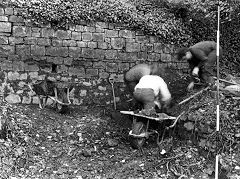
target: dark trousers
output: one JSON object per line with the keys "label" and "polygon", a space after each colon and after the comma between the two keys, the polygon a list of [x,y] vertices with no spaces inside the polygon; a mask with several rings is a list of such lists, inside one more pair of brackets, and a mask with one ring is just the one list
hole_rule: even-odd
{"label": "dark trousers", "polygon": [[156,98],[155,99],[155,95],[153,89],[147,88],[137,88],[133,93],[134,98],[139,102],[143,104],[144,109],[150,109],[155,108],[155,104],[154,102]]}

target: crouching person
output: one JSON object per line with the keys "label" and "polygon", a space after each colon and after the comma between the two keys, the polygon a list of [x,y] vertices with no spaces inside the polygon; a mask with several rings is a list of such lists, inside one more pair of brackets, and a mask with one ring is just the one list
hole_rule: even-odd
{"label": "crouching person", "polygon": [[[187,60],[189,64],[191,78],[192,78],[191,82],[188,86],[188,90],[191,90],[194,86],[194,80],[198,78],[202,83],[206,83],[207,85],[212,84],[213,84],[214,81],[213,76],[216,76],[216,58],[217,60],[216,53],[217,48],[216,50],[217,45],[216,42],[212,41],[202,41],[188,48],[183,48],[179,50],[177,55],[179,60]],[[220,46],[219,51],[219,56],[221,59],[222,55],[222,49]]]}
{"label": "crouching person", "polygon": [[162,76],[160,75],[164,74],[164,68],[159,64],[151,64],[153,65],[145,64],[138,64],[134,66],[128,71],[124,74],[124,80],[128,89],[130,93],[130,94],[134,94],[133,93],[135,87],[138,83],[141,78],[146,75],[155,75]]}
{"label": "crouching person", "polygon": [[[148,65],[150,64],[146,64],[142,63],[144,64],[138,64],[134,66],[128,71],[124,74],[124,79],[127,89],[132,96],[134,91],[135,86],[139,83],[139,81],[143,76],[148,75],[157,75],[162,76],[160,75],[164,74],[164,68],[159,64],[154,64]],[[139,109],[139,103],[133,98],[131,102],[131,108],[134,110]]]}
{"label": "crouching person", "polygon": [[133,95],[135,99],[136,100],[143,105],[143,108],[147,110],[158,109],[158,111],[165,113],[168,113],[168,109],[172,107],[172,99],[171,94],[166,83],[165,82],[162,78],[156,75],[145,75],[140,79],[138,84],[135,86],[134,90]]}

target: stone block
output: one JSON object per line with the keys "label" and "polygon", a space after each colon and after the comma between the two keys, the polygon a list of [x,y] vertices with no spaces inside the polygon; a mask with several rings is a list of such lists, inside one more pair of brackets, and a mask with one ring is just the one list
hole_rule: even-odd
{"label": "stone block", "polygon": [[63,45],[63,41],[58,39],[52,39],[52,46],[57,46],[58,47]]}
{"label": "stone block", "polygon": [[12,63],[13,67],[12,65],[13,69],[13,71],[19,72],[20,71],[24,71],[24,62],[20,61],[13,61]]}
{"label": "stone block", "polygon": [[32,32],[32,37],[41,37],[41,34],[38,32]]}
{"label": "stone block", "polygon": [[43,46],[35,45],[31,45],[31,55],[38,56],[45,56],[46,52],[45,47]]}
{"label": "stone block", "polygon": [[135,32],[134,31],[124,30],[120,30],[119,33],[119,37],[130,38],[135,38]]}
{"label": "stone block", "polygon": [[41,31],[41,37],[46,38],[52,37],[56,37],[55,31],[53,29],[49,28],[42,28]]}
{"label": "stone block", "polygon": [[149,37],[144,35],[140,35],[142,36],[136,36],[136,42],[143,43],[149,43],[150,41]]}
{"label": "stone block", "polygon": [[13,36],[20,37],[31,36],[31,28],[30,27],[22,26],[13,26]]}
{"label": "stone block", "polygon": [[23,96],[22,103],[25,104],[31,104],[31,97],[27,96]]}
{"label": "stone block", "polygon": [[56,56],[67,57],[68,55],[68,47],[46,47],[46,55],[52,56]]}
{"label": "stone block", "polygon": [[35,45],[37,42],[35,37],[24,37],[24,44],[27,45]]}
{"label": "stone block", "polygon": [[85,58],[97,58],[97,55],[95,49],[87,48],[82,48],[82,57]]}
{"label": "stone block", "polygon": [[18,55],[16,55],[12,54],[14,55],[9,55],[8,58],[9,61],[20,61],[21,59],[22,58]]}
{"label": "stone block", "polygon": [[33,71],[34,72],[39,71],[39,67],[35,64],[32,65],[28,64],[25,63],[24,67],[25,71]]}
{"label": "stone block", "polygon": [[10,33],[11,32],[12,24],[8,22],[0,22],[0,28],[1,26],[0,31],[1,32]]}
{"label": "stone block", "polygon": [[15,53],[15,47],[11,45],[0,45],[0,56],[2,57],[12,55]]}
{"label": "stone block", "polygon": [[129,68],[129,63],[121,63],[118,65],[119,71],[123,72],[128,70]]}
{"label": "stone block", "polygon": [[47,57],[47,61],[48,63],[59,64],[63,64],[64,58],[60,57]]}
{"label": "stone block", "polygon": [[19,80],[20,74],[17,72],[8,72],[8,80],[12,81]]}
{"label": "stone block", "polygon": [[16,45],[16,54],[24,57],[27,56],[31,55],[30,54],[30,45]]}
{"label": "stone block", "polygon": [[96,30],[96,28],[91,26],[85,26],[85,31],[88,32],[95,32]]}
{"label": "stone block", "polygon": [[138,52],[137,55],[138,60],[143,62],[144,64],[145,60],[147,60],[148,56],[148,54],[150,53],[146,52]]}
{"label": "stone block", "polygon": [[104,41],[104,33],[93,33],[92,36],[93,36],[92,39],[93,41],[102,42]]}
{"label": "stone block", "polygon": [[23,23],[24,21],[24,20],[21,16],[11,15],[9,18],[9,22],[15,22],[20,23],[18,22]]}
{"label": "stone block", "polygon": [[69,65],[72,65],[73,59],[74,58],[64,58],[63,64],[71,66]]}
{"label": "stone block", "polygon": [[22,37],[9,37],[9,44],[12,45],[19,44],[23,44],[24,42],[24,38]]}
{"label": "stone block", "polygon": [[2,63],[0,63],[1,67],[0,65],[2,71],[6,71],[5,70],[7,71],[12,70],[12,61],[5,61]]}
{"label": "stone block", "polygon": [[77,44],[75,40],[63,40],[63,46],[66,46],[73,47],[77,46]]}
{"label": "stone block", "polygon": [[153,62],[157,61],[161,61],[162,57],[161,54],[157,53],[149,53],[147,59],[148,61]]}
{"label": "stone block", "polygon": [[102,61],[98,61],[100,62],[94,62],[93,64],[93,68],[100,68],[104,69],[106,67],[106,63]]}
{"label": "stone block", "polygon": [[141,51],[149,52],[153,52],[153,44],[146,43],[142,43],[144,44],[141,44]]}
{"label": "stone block", "polygon": [[72,32],[72,39],[75,40],[82,40],[82,33],[80,32]]}
{"label": "stone block", "polygon": [[4,99],[8,102],[8,103],[13,104],[21,103],[21,99],[19,95],[15,94],[11,94],[9,95]]}
{"label": "stone block", "polygon": [[70,67],[69,68],[68,72],[70,76],[76,75],[78,77],[85,77],[85,69],[84,68],[80,68]]}
{"label": "stone block", "polygon": [[96,22],[96,27],[104,29],[108,28],[108,23],[102,22]]}
{"label": "stone block", "polygon": [[125,45],[125,41],[124,38],[112,38],[111,41],[111,45],[113,49],[123,49]]}
{"label": "stone block", "polygon": [[76,58],[81,56],[82,50],[80,47],[69,47],[69,56],[72,57]]}
{"label": "stone block", "polygon": [[14,13],[14,12],[13,8],[8,7],[6,8],[5,9],[5,15],[13,15]]}
{"label": "stone block", "polygon": [[89,77],[94,77],[98,76],[98,69],[86,69],[86,75],[87,79]]}
{"label": "stone block", "polygon": [[38,73],[39,72],[33,71],[28,73],[30,74],[29,75],[30,79],[38,80],[38,76],[39,78]]}
{"label": "stone block", "polygon": [[[40,32],[45,31],[43,30],[47,28],[42,28],[32,27],[32,33],[42,33]],[[48,35],[47,37],[49,37]],[[50,30],[51,30],[51,29],[50,28]]]}
{"label": "stone block", "polygon": [[165,44],[163,48],[163,53],[169,53],[170,54],[175,52],[174,46],[173,45]]}
{"label": "stone block", "polygon": [[0,36],[0,45],[4,45],[8,44],[9,40],[8,42],[8,37],[4,36]]}
{"label": "stone block", "polygon": [[106,66],[106,72],[110,72],[110,73],[114,72],[118,72],[118,67],[117,63],[107,63]]}
{"label": "stone block", "polygon": [[[108,49],[108,43],[104,42],[97,42],[97,45],[99,49]],[[110,50],[110,47],[109,48]]]}
{"label": "stone block", "polygon": [[39,104],[39,98],[37,96],[33,96],[32,99],[32,103],[35,104]]}
{"label": "stone block", "polygon": [[105,72],[100,72],[99,74],[99,78],[105,79],[109,78],[109,73]]}
{"label": "stone block", "polygon": [[27,76],[28,77],[27,73],[22,73],[24,74],[20,74],[19,80],[27,80]]}
{"label": "stone block", "polygon": [[68,72],[68,67],[65,65],[58,65],[57,70],[58,73],[63,73]]}
{"label": "stone block", "polygon": [[37,40],[37,45],[44,46],[48,46],[52,43],[51,42],[49,38],[39,38],[35,39]]}
{"label": "stone block", "polygon": [[90,48],[97,48],[97,42],[87,42],[87,46]]}
{"label": "stone block", "polygon": [[118,54],[117,50],[107,50],[106,49],[105,54],[106,59],[117,59],[118,58]]}
{"label": "stone block", "polygon": [[8,21],[8,17],[6,16],[0,16],[0,22],[7,22]]}
{"label": "stone block", "polygon": [[92,33],[87,32],[83,32],[85,33],[82,33],[82,41],[91,41],[92,39]]}
{"label": "stone block", "polygon": [[159,53],[163,53],[163,49],[164,47],[162,43],[154,43],[154,52]]}
{"label": "stone block", "polygon": [[84,32],[85,30],[84,26],[82,25],[76,25],[75,30],[75,31]]}
{"label": "stone block", "polygon": [[77,41],[77,46],[80,47],[87,47],[87,42],[79,41]]}
{"label": "stone block", "polygon": [[171,62],[172,58],[173,57],[169,54],[161,54],[161,61],[164,62]]}
{"label": "stone block", "polygon": [[96,32],[99,33],[104,33],[105,31],[106,30],[100,27],[96,27]]}
{"label": "stone block", "polygon": [[106,51],[101,49],[95,49],[95,52],[97,56],[97,60],[98,59],[102,60],[105,59],[105,57]]}
{"label": "stone block", "polygon": [[59,39],[71,39],[71,31],[57,30],[56,33],[56,37]]}
{"label": "stone block", "polygon": [[112,38],[113,37],[118,37],[118,31],[116,30],[106,30],[105,32],[105,36],[108,37]]}
{"label": "stone block", "polygon": [[136,52],[130,52],[132,53],[127,53],[126,57],[126,61],[133,62],[137,61],[138,59],[138,53]]}
{"label": "stone block", "polygon": [[119,61],[123,62],[127,61],[127,57],[128,53],[123,53],[119,52],[118,55]]}
{"label": "stone block", "polygon": [[126,45],[126,52],[136,52],[140,51],[140,44],[139,43],[135,43],[127,42]]}

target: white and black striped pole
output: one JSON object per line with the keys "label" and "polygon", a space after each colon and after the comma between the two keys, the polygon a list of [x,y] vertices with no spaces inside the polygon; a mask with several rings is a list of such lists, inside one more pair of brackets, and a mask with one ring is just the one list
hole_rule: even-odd
{"label": "white and black striped pole", "polygon": [[[220,129],[220,112],[219,105],[220,107],[219,96],[219,78],[220,80],[219,73],[219,56],[220,40],[220,11],[219,0],[218,2],[218,9],[217,22],[218,20],[217,27],[217,48],[216,52],[217,60],[217,109],[216,114],[217,112],[216,119],[216,128],[217,136]],[[216,156],[215,171],[215,179],[218,179],[218,173],[219,173],[218,171],[219,167],[218,169],[219,157],[217,152]],[[219,141],[216,141],[216,145],[218,142]],[[218,140],[218,136],[216,139]],[[218,145],[215,146],[218,147]]]}

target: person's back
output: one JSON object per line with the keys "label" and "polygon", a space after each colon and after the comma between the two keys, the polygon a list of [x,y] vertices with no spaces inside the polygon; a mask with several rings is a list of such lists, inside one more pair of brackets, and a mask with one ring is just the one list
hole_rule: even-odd
{"label": "person's back", "polygon": [[139,64],[133,67],[127,72],[126,72],[124,76],[125,80],[125,81],[132,82],[134,81],[137,82],[145,75],[149,75],[151,73],[150,69],[151,70],[148,64]]}
{"label": "person's back", "polygon": [[216,42],[212,41],[203,41],[199,42],[189,48],[191,52],[191,49],[198,49],[202,50],[205,54],[206,55],[207,55],[214,50],[216,50],[216,44],[217,46]]}
{"label": "person's back", "polygon": [[153,90],[154,91],[154,95],[157,96],[158,96],[160,92],[163,100],[164,101],[166,99],[171,98],[171,95],[168,89],[167,85],[164,80],[160,77],[156,75],[146,75],[142,77],[139,82],[135,87],[135,91],[138,88],[149,88]]}
{"label": "person's back", "polygon": [[[134,94],[134,97],[137,101],[142,103],[145,109],[155,108],[154,107],[156,104],[160,110],[161,109],[165,107],[171,102],[171,94],[168,89],[167,85],[164,80],[160,77],[156,75],[145,75],[140,79],[138,84],[135,86],[133,96]],[[160,101],[159,99],[160,97]]]}

